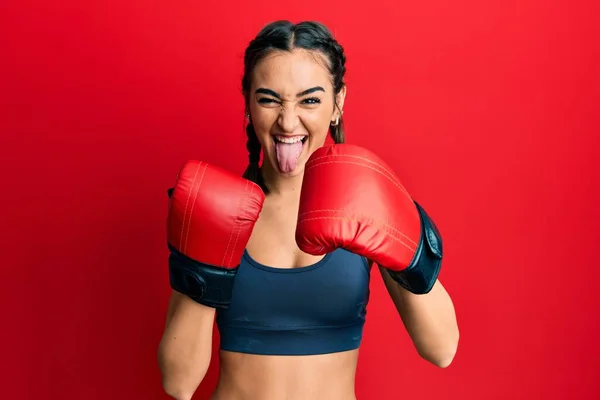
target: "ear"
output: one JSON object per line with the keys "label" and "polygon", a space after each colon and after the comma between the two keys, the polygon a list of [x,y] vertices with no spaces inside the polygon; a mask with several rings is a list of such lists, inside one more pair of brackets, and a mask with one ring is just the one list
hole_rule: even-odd
{"label": "ear", "polygon": [[343,111],[344,104],[347,90],[347,88],[345,84],[340,91],[336,96],[336,106],[335,106],[331,121],[335,123],[336,119],[340,118]]}

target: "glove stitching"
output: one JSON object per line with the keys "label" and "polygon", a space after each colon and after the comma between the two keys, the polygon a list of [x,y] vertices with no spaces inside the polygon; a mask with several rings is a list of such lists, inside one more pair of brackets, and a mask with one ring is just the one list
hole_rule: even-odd
{"label": "glove stitching", "polygon": [[[199,182],[196,183],[196,176],[193,182],[192,187],[196,189],[195,192],[193,202],[190,208],[189,218],[187,224],[187,228],[184,249],[187,253],[187,246],[191,224],[191,220],[192,218],[195,205],[201,185],[203,181],[205,174],[208,165],[204,163],[201,164],[205,166],[200,177]],[[198,169],[201,166],[199,165]]]}
{"label": "glove stitching", "polygon": [[[378,224],[368,224],[369,226],[373,226],[377,228],[383,228],[391,235],[389,236],[399,242],[412,252],[416,252],[416,247],[419,245],[413,241],[406,235],[402,232],[396,228],[384,222],[378,221],[374,221]],[[304,222],[315,220],[338,220],[356,222],[362,222],[358,218],[338,217],[313,217],[300,220],[297,221],[297,226]],[[394,232],[397,232],[409,240],[416,246],[412,247],[407,243],[400,238],[394,235]]]}
{"label": "glove stitching", "polygon": [[[224,253],[222,261],[222,265],[226,265],[229,266],[232,261],[233,256],[235,252],[236,247],[242,226],[238,218],[237,223],[237,230],[231,252],[229,252],[230,245],[234,234],[235,226],[232,227],[230,235],[227,246]],[[243,196],[240,196],[240,200],[239,200],[241,204],[238,205],[239,208],[243,208],[247,203],[246,199],[249,195],[248,190],[249,184],[248,186],[249,181],[246,181],[246,184]],[[225,264],[227,257],[227,264]],[[229,257],[228,257],[228,253],[229,253]]]}
{"label": "glove stitching", "polygon": [[[193,187],[192,185],[188,190],[187,197],[182,218],[182,222],[181,226],[180,233],[179,247],[181,251],[185,252],[184,238],[183,240],[186,224],[186,219],[189,209],[189,201],[191,196],[191,192]],[[201,164],[197,164],[193,180],[194,182],[196,178]],[[178,175],[178,182],[181,178],[181,171]]]}
{"label": "glove stitching", "polygon": [[[313,217],[305,219],[301,218],[303,216],[307,214],[311,214],[323,212],[326,213],[347,213],[349,210],[339,209],[322,209],[318,210],[313,210],[300,213],[298,218],[299,222],[298,223],[311,219],[320,218],[322,217]],[[384,225],[394,230],[409,241],[416,246],[419,244],[409,236],[403,232],[399,229],[387,223],[376,220],[371,217],[367,217],[361,216],[361,218],[370,220],[374,221],[378,225]],[[358,216],[354,219],[349,220],[359,221]],[[348,218],[346,217],[332,217],[335,218]]]}
{"label": "glove stitching", "polygon": [[[337,163],[358,165],[364,167],[371,169],[380,174],[384,176],[389,180],[396,186],[412,201],[412,199],[410,195],[407,191],[399,182],[395,176],[395,174],[387,169],[387,168],[378,163],[363,157],[347,155],[342,155],[345,157],[353,158],[367,162],[375,165],[385,172],[385,173],[371,166],[356,162],[340,160],[333,160],[316,162],[319,160],[324,159],[329,159],[336,156],[330,156],[325,156],[317,157],[312,160],[306,164],[305,168],[305,172],[310,169],[316,167],[327,164]],[[341,155],[336,157],[342,157]]]}

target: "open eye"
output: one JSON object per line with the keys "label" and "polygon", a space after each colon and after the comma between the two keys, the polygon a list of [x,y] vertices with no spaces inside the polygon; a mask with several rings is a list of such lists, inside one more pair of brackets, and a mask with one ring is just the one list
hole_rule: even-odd
{"label": "open eye", "polygon": [[322,103],[321,102],[321,100],[317,97],[309,97],[311,98],[304,99],[302,102],[305,104],[313,105]]}

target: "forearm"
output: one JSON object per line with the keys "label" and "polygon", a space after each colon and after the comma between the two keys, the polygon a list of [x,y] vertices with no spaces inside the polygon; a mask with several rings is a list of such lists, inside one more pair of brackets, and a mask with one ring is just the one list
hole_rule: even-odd
{"label": "forearm", "polygon": [[158,359],[164,391],[173,398],[179,400],[190,400],[206,373],[210,362],[212,347],[212,333],[214,318],[214,310],[196,303],[184,296],[175,292],[170,302],[165,330],[158,349]]}
{"label": "forearm", "polygon": [[403,288],[391,278],[385,269],[380,268],[386,286],[402,320],[418,352],[423,358],[440,367],[446,367],[452,362],[458,345],[459,337],[459,331],[453,302],[441,282],[437,281],[429,293],[420,295],[414,294]]}

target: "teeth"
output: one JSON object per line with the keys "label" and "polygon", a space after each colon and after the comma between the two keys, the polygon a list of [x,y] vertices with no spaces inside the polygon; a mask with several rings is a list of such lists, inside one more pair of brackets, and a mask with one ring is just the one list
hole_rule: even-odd
{"label": "teeth", "polygon": [[282,143],[291,144],[296,143],[301,141],[304,137],[300,136],[293,137],[289,137],[275,136],[275,140]]}

